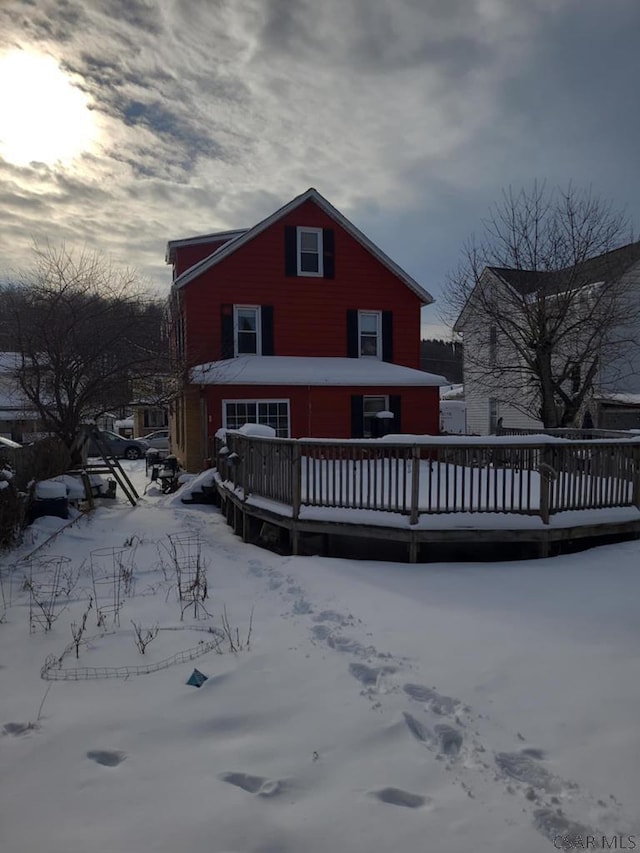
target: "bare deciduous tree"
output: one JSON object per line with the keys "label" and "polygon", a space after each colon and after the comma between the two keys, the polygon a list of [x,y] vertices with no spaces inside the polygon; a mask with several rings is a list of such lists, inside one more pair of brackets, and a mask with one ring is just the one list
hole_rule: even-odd
{"label": "bare deciduous tree", "polygon": [[[625,216],[612,210],[610,204],[574,187],[550,190],[536,183],[531,190],[505,191],[484,222],[484,234],[479,242],[473,237],[464,248],[462,264],[449,276],[445,296],[449,318],[457,318],[454,328],[464,335],[465,381],[486,389],[488,397],[496,397],[537,418],[547,427],[575,425],[595,387],[628,371],[639,342],[640,300],[633,277],[625,274],[640,257],[640,243],[628,244],[632,236]],[[607,377],[600,369],[607,365]]]}
{"label": "bare deciduous tree", "polygon": [[115,268],[107,259],[97,253],[47,246],[35,249],[35,265],[18,283],[2,287],[4,324],[9,345],[18,355],[16,377],[25,398],[38,414],[46,430],[57,436],[69,447],[73,447],[81,423],[111,409],[129,404],[132,398],[131,381],[160,373],[166,353],[161,337],[162,306],[143,292],[135,272]]}

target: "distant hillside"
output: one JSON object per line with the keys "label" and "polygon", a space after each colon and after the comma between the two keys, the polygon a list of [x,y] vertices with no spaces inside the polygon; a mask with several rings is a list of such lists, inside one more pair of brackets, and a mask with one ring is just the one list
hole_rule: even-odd
{"label": "distant hillside", "polygon": [[458,384],[463,382],[462,361],[462,344],[441,340],[429,339],[420,342],[421,369],[427,372],[445,376],[451,384]]}

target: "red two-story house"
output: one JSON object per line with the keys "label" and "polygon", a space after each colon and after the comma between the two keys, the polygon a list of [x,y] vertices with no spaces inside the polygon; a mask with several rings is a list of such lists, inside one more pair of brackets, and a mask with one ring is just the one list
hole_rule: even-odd
{"label": "red two-story house", "polygon": [[171,431],[174,451],[190,471],[201,467],[211,450],[211,438],[220,427],[237,428],[248,422],[271,425],[279,436],[348,438],[376,436],[380,411],[389,412],[385,432],[435,434],[439,431],[439,387],[445,379],[419,371],[420,309],[433,298],[312,187],[248,230],[222,232],[168,242],[167,259],[174,271],[170,305],[173,345],[182,369],[183,384],[173,409]]}

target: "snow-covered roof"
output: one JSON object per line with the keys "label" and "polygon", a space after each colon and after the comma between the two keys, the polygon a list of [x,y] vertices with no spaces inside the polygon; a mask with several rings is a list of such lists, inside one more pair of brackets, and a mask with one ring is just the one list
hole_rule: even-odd
{"label": "snow-covered roof", "polygon": [[464,400],[464,384],[451,384],[440,388],[440,400]]}
{"label": "snow-covered roof", "polygon": [[194,367],[191,372],[191,381],[196,384],[281,385],[337,386],[440,386],[448,383],[444,377],[370,358],[260,356],[242,356],[229,360],[212,362]]}
{"label": "snow-covered roof", "polygon": [[[313,187],[309,189],[239,236],[230,240],[206,258],[192,266],[175,279],[173,287],[180,288],[234,252],[273,224],[287,215],[305,202],[311,200],[355,239],[415,293],[425,305],[433,302],[433,298],[427,291],[368,238]],[[179,241],[184,244],[189,241]]]}
{"label": "snow-covered roof", "polygon": [[636,406],[640,406],[640,394],[621,392],[619,393],[602,393],[597,396],[600,401],[613,403],[623,405]]}

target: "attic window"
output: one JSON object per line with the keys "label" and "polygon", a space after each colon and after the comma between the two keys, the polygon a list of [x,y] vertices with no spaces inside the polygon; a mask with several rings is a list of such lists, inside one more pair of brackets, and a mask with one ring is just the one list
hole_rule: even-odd
{"label": "attic window", "polygon": [[322,277],[324,273],[323,266],[323,230],[320,228],[297,227],[297,274],[300,276],[309,276]]}

